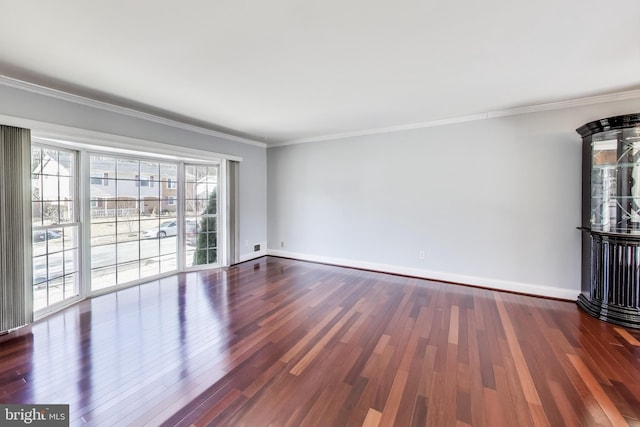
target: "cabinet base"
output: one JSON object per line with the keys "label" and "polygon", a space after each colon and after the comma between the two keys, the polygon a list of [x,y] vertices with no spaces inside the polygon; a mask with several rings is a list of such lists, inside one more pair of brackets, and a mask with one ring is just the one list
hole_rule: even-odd
{"label": "cabinet base", "polygon": [[582,294],[580,294],[577,301],[578,306],[590,315],[604,321],[626,327],[640,329],[640,308],[635,308],[612,305],[598,300],[590,300]]}

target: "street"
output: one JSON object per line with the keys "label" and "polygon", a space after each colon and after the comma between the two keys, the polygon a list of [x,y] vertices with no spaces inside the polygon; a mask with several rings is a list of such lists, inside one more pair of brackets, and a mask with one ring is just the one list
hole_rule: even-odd
{"label": "street", "polygon": [[[94,269],[113,266],[117,263],[122,263],[156,259],[160,256],[165,256],[175,254],[177,250],[177,236],[171,236],[160,239],[144,239],[96,246],[92,247],[90,255],[92,260],[91,268]],[[49,263],[48,276],[50,280],[77,270],[75,257],[78,249],[72,249],[62,252],[49,254]],[[33,263],[33,283],[37,284],[47,280],[47,256],[35,256]],[[57,249],[50,242],[49,250],[53,252]],[[136,263],[134,268],[138,268]]]}

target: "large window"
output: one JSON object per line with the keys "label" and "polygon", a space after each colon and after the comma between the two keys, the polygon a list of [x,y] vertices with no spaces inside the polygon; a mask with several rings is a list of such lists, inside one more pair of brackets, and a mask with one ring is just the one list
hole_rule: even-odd
{"label": "large window", "polygon": [[177,211],[175,201],[177,193],[169,184],[177,180],[177,164],[127,158],[90,155],[91,204],[91,290],[98,290],[177,270]]}
{"label": "large window", "polygon": [[200,266],[219,266],[223,257],[220,251],[220,164],[213,162],[206,164],[186,164],[182,161],[153,158],[153,154],[137,156],[120,153],[90,151],[78,144],[78,151],[72,150],[77,144],[54,141],[52,147],[37,139],[32,148],[32,202],[34,310],[43,314],[59,308],[65,302],[166,274]]}
{"label": "large window", "polygon": [[185,205],[186,257],[185,261],[187,267],[198,265],[217,264],[219,255],[218,250],[218,211],[219,167],[215,165],[185,165]]}
{"label": "large window", "polygon": [[32,180],[31,184],[32,194],[33,265],[34,311],[38,311],[69,299],[78,296],[79,265],[78,236],[79,223],[77,219],[76,160],[76,152],[33,145],[31,159]]}

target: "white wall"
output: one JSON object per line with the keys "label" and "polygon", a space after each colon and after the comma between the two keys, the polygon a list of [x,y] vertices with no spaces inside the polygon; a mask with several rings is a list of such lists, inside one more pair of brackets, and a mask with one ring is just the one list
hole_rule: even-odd
{"label": "white wall", "polygon": [[[270,148],[267,155],[268,173],[268,246],[270,254],[362,267],[555,297],[575,299],[580,291],[580,231],[581,165],[581,140],[575,129],[586,122],[610,116],[640,111],[640,101],[632,100],[483,120],[444,126]],[[426,258],[418,259],[423,249]]]}
{"label": "white wall", "polygon": [[266,154],[265,148],[198,133],[125,115],[42,95],[17,88],[0,85],[0,115],[18,119],[15,123],[5,123],[12,125],[21,125],[21,121],[34,121],[59,125],[92,131],[176,145],[241,157],[243,158],[239,170],[239,205],[240,211],[239,224],[240,254],[241,260],[260,255],[253,252],[253,245],[259,243],[264,247],[266,240]]}

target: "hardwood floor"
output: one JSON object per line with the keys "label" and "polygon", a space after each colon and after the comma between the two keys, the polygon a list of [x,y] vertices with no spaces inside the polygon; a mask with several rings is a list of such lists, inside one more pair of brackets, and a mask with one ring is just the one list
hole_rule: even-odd
{"label": "hardwood floor", "polygon": [[269,257],[221,271],[184,274],[86,301],[0,339],[0,403],[70,403],[72,425],[105,425],[328,426],[417,426],[640,425],[640,332],[603,323],[582,312],[572,303]]}

